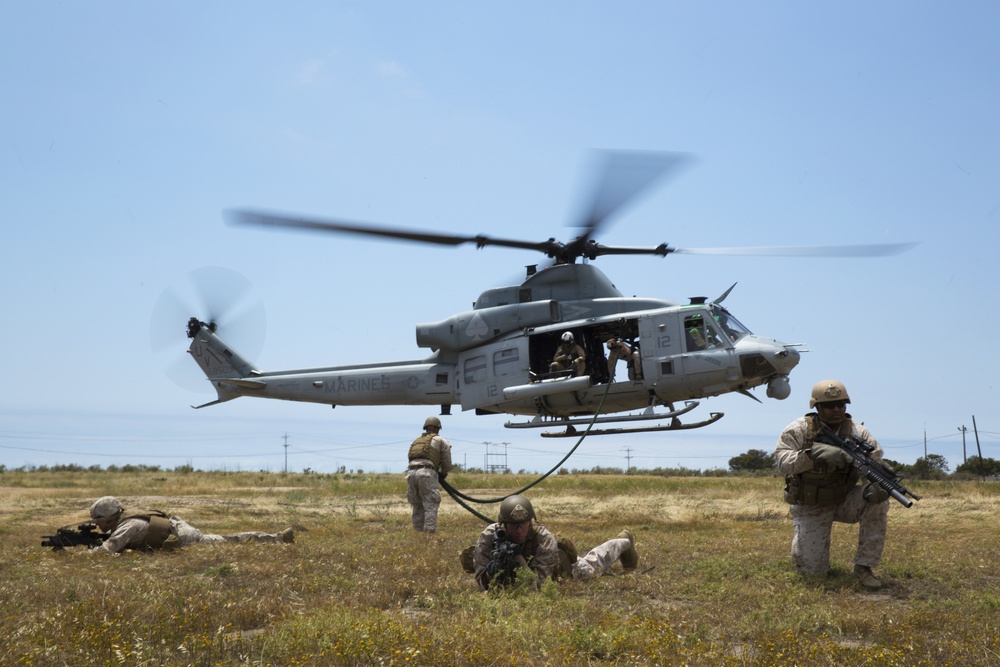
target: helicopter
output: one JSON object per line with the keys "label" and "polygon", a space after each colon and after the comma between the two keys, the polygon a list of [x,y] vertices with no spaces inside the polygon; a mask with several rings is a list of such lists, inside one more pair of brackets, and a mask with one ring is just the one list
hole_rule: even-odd
{"label": "helicopter", "polygon": [[[683,304],[661,298],[625,297],[592,262],[606,255],[728,254],[818,256],[875,256],[899,253],[914,244],[884,244],[849,246],[681,249],[663,243],[651,247],[604,245],[595,239],[616,213],[657,181],[689,164],[688,154],[638,151],[602,151],[596,181],[580,223],[581,233],[567,243],[554,239],[534,241],[405,229],[251,209],[236,209],[223,212],[227,225],[366,236],[421,244],[495,246],[541,252],[550,261],[528,266],[522,283],[483,290],[470,310],[416,326],[416,343],[430,352],[421,359],[274,371],[263,371],[224,341],[215,322],[192,317],[187,322],[188,352],[217,391],[217,399],[194,407],[198,409],[246,396],[344,406],[435,405],[447,416],[454,405],[480,415],[510,415],[520,419],[504,423],[514,429],[557,428],[540,434],[544,437],[576,436],[578,426],[587,425],[589,435],[697,429],[718,421],[725,413],[713,412],[695,422],[681,420],[706,398],[735,392],[759,401],[749,390],[766,385],[766,397],[782,401],[790,395],[790,374],[800,360],[801,344],[790,344],[753,333],[722,305],[736,284],[714,299],[696,297]],[[574,364],[556,361],[560,351],[573,350]],[[625,361],[627,373],[617,372],[618,361]]]}

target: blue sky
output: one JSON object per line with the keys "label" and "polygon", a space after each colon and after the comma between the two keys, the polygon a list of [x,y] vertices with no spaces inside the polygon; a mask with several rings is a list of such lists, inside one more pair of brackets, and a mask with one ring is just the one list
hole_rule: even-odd
{"label": "blue sky", "polygon": [[[997,5],[986,3],[870,2],[374,3],[6,3],[0,13],[6,32],[0,51],[4,95],[0,166],[3,386],[0,402],[0,465],[139,463],[253,470],[334,469],[403,470],[406,447],[429,412],[423,408],[340,408],[243,399],[196,412],[188,406],[212,399],[177,385],[164,370],[185,362],[182,320],[174,347],[151,347],[150,321],[163,290],[180,290],[191,270],[220,265],[246,276],[268,316],[258,364],[265,369],[420,358],[413,326],[468,309],[481,290],[509,282],[538,257],[504,248],[449,249],[226,227],[222,209],[252,206],[396,226],[537,240],[564,238],[587,185],[586,162],[598,148],[684,151],[697,158],[692,168],[632,206],[598,239],[606,243],[685,247],[920,242],[910,253],[874,260],[694,256],[603,258],[599,266],[625,294],[683,300],[696,295],[716,296],[737,282],[725,305],[752,331],[811,349],[792,376],[793,396],[761,405],[737,394],[704,401],[700,409],[727,413],[719,423],[698,431],[587,439],[566,467],[620,466],[716,468],[750,447],[771,450],[781,427],[805,412],[812,383],[833,376],[848,384],[854,417],[867,424],[893,460],[912,462],[927,451],[961,464],[963,424],[972,455],[974,415],[984,456],[1000,457],[997,405],[1000,358],[989,340],[998,329],[996,260],[1000,197]],[[503,428],[504,417],[478,417],[456,411],[444,424],[458,462],[481,466],[489,445],[506,449],[511,469],[547,470],[574,444]]]}

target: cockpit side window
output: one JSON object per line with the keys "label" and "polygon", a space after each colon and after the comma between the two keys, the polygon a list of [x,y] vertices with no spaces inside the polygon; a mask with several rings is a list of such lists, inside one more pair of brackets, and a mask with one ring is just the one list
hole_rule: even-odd
{"label": "cockpit side window", "polygon": [[715,325],[714,321],[706,319],[703,313],[694,313],[686,316],[684,320],[684,326],[686,345],[689,352],[702,350],[722,348],[726,347],[728,343]]}

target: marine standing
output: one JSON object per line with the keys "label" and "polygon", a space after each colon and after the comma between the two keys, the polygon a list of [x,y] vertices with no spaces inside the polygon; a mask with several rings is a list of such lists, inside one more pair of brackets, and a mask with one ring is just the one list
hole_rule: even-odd
{"label": "marine standing", "polygon": [[870,589],[879,589],[882,583],[873,571],[880,563],[885,544],[889,504],[888,493],[876,484],[868,482],[861,486],[856,485],[861,477],[847,452],[838,446],[814,441],[824,424],[840,436],[867,442],[874,447],[869,456],[881,463],[883,456],[882,449],[869,431],[862,425],[854,422],[845,407],[851,402],[845,386],[837,380],[823,380],[813,387],[809,406],[817,411],[791,422],[780,435],[775,450],[776,465],[786,477],[785,501],[790,503],[794,529],[791,551],[792,562],[798,572],[807,575],[826,575],[830,568],[830,544],[833,521],[859,525],[858,545],[854,560],[854,574],[863,586]]}
{"label": "marine standing", "polygon": [[412,442],[408,452],[407,491],[407,499],[412,509],[411,515],[413,528],[417,531],[432,533],[436,532],[437,524],[437,515],[441,500],[439,479],[443,481],[452,468],[451,445],[439,435],[441,428],[441,420],[433,416],[425,420],[423,434]]}

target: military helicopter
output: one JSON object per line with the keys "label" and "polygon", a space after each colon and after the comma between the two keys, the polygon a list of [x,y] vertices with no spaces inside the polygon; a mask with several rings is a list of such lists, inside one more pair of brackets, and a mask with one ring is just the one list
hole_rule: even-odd
{"label": "military helicopter", "polygon": [[[192,317],[188,322],[189,352],[216,390],[217,399],[194,408],[203,408],[244,396],[346,406],[377,405],[436,405],[444,416],[456,405],[481,415],[509,414],[527,419],[506,422],[506,428],[560,428],[542,433],[545,437],[573,436],[586,423],[589,435],[703,428],[724,416],[715,411],[699,421],[685,422],[680,418],[695,409],[703,398],[736,392],[760,401],[749,390],[766,385],[766,397],[781,400],[790,395],[789,374],[800,360],[800,344],[789,344],[753,333],[722,305],[735,285],[713,300],[698,296],[683,304],[657,298],[625,297],[592,262],[607,255],[729,254],[823,256],[889,255],[906,250],[911,244],[805,247],[680,249],[664,243],[650,247],[604,245],[595,238],[615,213],[660,179],[690,163],[689,155],[677,153],[611,151],[602,153],[597,180],[581,223],[582,233],[568,242],[506,239],[482,235],[469,236],[397,228],[248,209],[225,211],[226,224],[365,236],[424,244],[492,246],[537,251],[551,260],[545,266],[530,265],[521,284],[487,289],[474,301],[473,308],[438,321],[416,324],[416,344],[430,353],[415,360],[277,371],[263,371],[225,342],[215,322]],[[554,362],[563,343],[577,363]],[[628,368],[627,374],[616,373],[618,355]],[[594,429],[594,424],[619,426]],[[626,346],[611,350],[620,341]]]}

